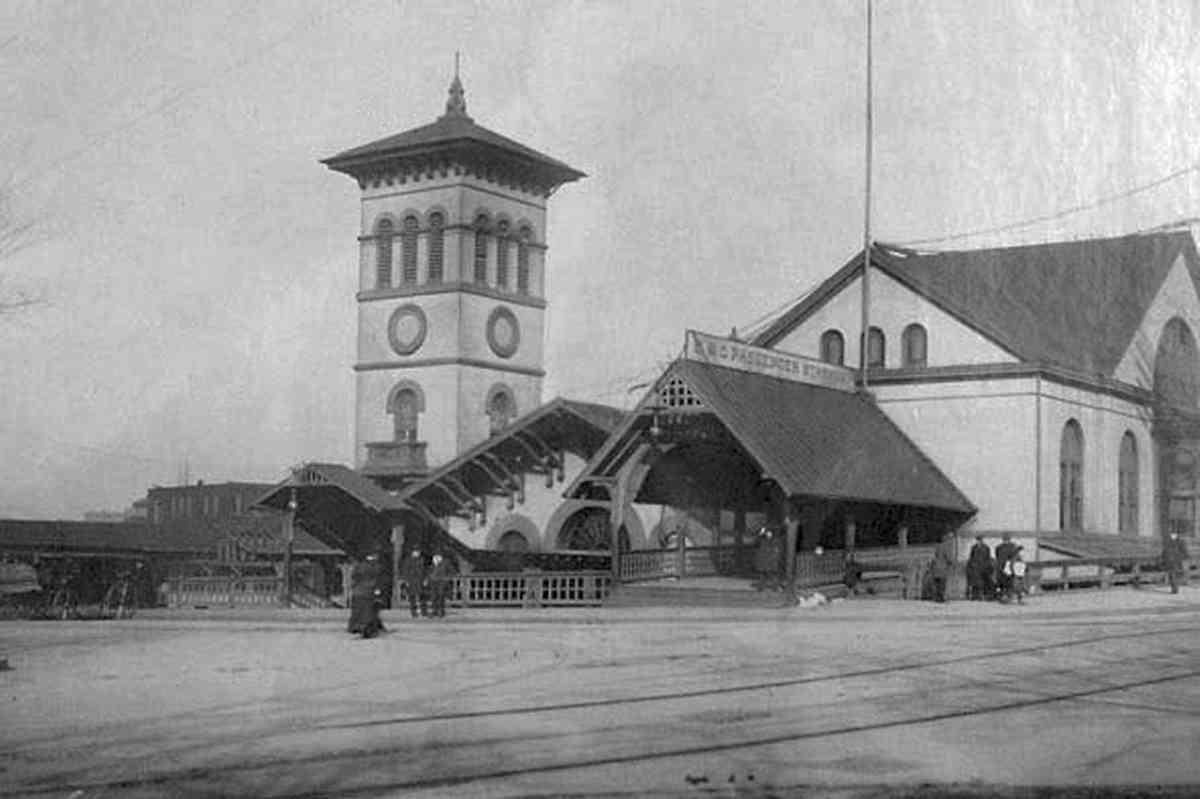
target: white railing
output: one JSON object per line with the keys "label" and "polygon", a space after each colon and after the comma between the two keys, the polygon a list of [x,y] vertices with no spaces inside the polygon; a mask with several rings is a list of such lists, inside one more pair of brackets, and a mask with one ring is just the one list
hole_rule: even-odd
{"label": "white railing", "polygon": [[[483,607],[593,606],[602,604],[611,591],[611,575],[608,571],[530,572],[479,572],[454,577],[447,604],[466,607],[474,606]],[[398,596],[392,607],[401,607],[407,603],[407,586],[401,582],[398,587]]]}

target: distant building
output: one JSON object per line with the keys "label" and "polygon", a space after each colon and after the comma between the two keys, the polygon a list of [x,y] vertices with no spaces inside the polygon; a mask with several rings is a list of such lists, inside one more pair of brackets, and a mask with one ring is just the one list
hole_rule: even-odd
{"label": "distant building", "polygon": [[238,482],[210,483],[199,481],[194,484],[167,487],[155,486],[149,490],[145,499],[147,506],[147,516],[152,523],[160,524],[176,520],[216,520],[229,519],[249,512],[254,503],[274,486],[268,483]]}
{"label": "distant building", "polygon": [[88,511],[83,514],[83,520],[86,522],[120,522],[126,520],[126,512],[122,511]]}
{"label": "distant building", "polygon": [[150,504],[148,498],[142,498],[134,501],[124,514],[124,520],[129,521],[148,521],[150,517]]}

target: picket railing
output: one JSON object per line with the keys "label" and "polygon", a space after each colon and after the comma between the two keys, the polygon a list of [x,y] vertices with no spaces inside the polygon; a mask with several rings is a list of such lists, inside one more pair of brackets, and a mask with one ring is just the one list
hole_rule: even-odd
{"label": "picket railing", "polygon": [[168,580],[165,599],[168,607],[225,606],[250,606],[277,605],[281,603],[282,579],[275,577],[255,577],[243,578],[221,577],[187,577]]}
{"label": "picket railing", "polygon": [[[594,606],[602,604],[609,595],[612,581],[609,571],[542,572],[531,571],[527,572],[480,572],[456,576],[453,580],[447,604],[464,607],[531,607],[554,606]],[[398,599],[392,605],[399,608],[407,603],[407,586],[401,582],[398,587]]]}

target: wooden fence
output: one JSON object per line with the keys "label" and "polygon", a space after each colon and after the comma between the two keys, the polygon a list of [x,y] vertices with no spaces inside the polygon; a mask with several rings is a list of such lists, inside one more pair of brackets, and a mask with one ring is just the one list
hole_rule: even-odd
{"label": "wooden fence", "polygon": [[[1166,576],[1157,557],[1101,557],[1032,561],[1028,563],[1026,583],[1030,589],[1051,590],[1066,590],[1078,588],[1109,588],[1115,586],[1132,586],[1156,584],[1166,582]],[[1190,582],[1200,576],[1200,563],[1192,561],[1185,566],[1185,579]]]}

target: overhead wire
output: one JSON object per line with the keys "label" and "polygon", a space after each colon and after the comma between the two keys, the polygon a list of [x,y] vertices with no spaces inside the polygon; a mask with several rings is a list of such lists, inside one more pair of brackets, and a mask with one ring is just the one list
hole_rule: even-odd
{"label": "overhead wire", "polygon": [[948,235],[915,239],[899,242],[899,247],[910,247],[954,241],[980,236],[1011,231],[1062,218],[1101,207],[1151,190],[1189,174],[1200,171],[1200,161],[1181,168],[1153,181],[1135,186],[1122,192],[1101,197],[1095,200],[1050,213],[991,227],[979,228]]}

